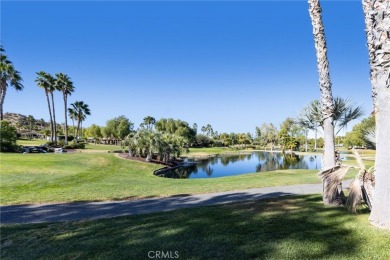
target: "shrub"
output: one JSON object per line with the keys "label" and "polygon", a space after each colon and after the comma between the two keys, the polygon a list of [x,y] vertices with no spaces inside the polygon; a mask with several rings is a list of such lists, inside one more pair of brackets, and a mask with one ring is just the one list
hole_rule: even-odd
{"label": "shrub", "polygon": [[48,147],[52,146],[55,146],[56,145],[55,142],[51,141],[49,141],[45,143],[45,146],[50,146]]}
{"label": "shrub", "polygon": [[3,152],[20,152],[20,147],[16,144],[17,136],[17,132],[16,128],[11,125],[8,121],[0,121],[0,151]]}
{"label": "shrub", "polygon": [[65,144],[63,148],[66,149],[85,149],[85,143],[74,143],[72,144],[66,145]]}
{"label": "shrub", "polygon": [[128,153],[128,150],[112,150],[114,151],[110,151],[113,153]]}

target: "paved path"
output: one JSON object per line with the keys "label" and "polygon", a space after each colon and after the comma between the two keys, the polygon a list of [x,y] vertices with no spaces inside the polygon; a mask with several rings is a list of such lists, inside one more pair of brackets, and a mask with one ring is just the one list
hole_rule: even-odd
{"label": "paved path", "polygon": [[[229,203],[247,200],[256,200],[290,195],[322,193],[322,184],[301,184],[303,185],[282,186],[250,189],[239,191],[234,191],[184,196],[175,196],[163,198],[159,198],[121,201],[72,203],[51,204],[29,205],[20,205],[0,206],[1,220],[1,224],[29,223],[55,222],[107,218],[129,215],[144,214],[148,213],[168,211],[177,209]],[[348,187],[349,181],[343,183],[343,187]]]}

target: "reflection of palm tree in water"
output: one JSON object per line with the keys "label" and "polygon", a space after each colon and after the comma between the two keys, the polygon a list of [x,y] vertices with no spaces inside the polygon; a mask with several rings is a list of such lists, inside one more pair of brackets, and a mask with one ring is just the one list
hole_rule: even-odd
{"label": "reflection of palm tree in water", "polygon": [[238,161],[245,161],[245,159],[249,160],[252,158],[252,154],[242,154],[238,155],[223,155],[216,157],[214,157],[220,159],[221,164],[225,166],[229,165],[230,163],[234,163]]}
{"label": "reflection of palm tree in water", "polygon": [[282,169],[308,169],[308,167],[307,163],[303,160],[303,156],[299,156],[295,154],[284,154],[284,155],[280,153],[264,153],[259,153],[258,157],[263,159],[256,167],[256,172],[272,171]]}
{"label": "reflection of palm tree in water", "polygon": [[315,169],[318,170],[319,169],[318,166],[319,168],[318,163],[317,157],[315,154],[314,156],[310,156],[309,159],[309,160],[311,163],[315,162]]}
{"label": "reflection of palm tree in water", "polygon": [[209,167],[211,166],[208,166],[205,171],[207,175],[207,176],[211,176],[214,170],[213,169],[213,168]]}
{"label": "reflection of palm tree in water", "polygon": [[274,171],[275,170],[280,169],[280,159],[282,158],[279,153],[274,153],[262,152],[264,153],[259,153],[258,156],[260,162],[256,167],[256,172]]}
{"label": "reflection of palm tree in water", "polygon": [[300,159],[298,155],[294,154],[285,154],[284,158],[283,159],[283,164],[282,169],[290,169],[290,167],[296,165],[299,161]]}

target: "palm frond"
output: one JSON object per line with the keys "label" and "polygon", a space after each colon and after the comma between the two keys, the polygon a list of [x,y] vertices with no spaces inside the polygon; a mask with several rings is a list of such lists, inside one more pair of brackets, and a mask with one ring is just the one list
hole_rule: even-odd
{"label": "palm frond", "polygon": [[372,194],[375,187],[375,177],[374,172],[376,168],[372,167],[367,171],[363,161],[357,151],[354,148],[352,151],[360,168],[360,170],[356,178],[350,185],[350,190],[347,201],[347,207],[350,212],[356,213],[356,210],[363,199],[364,203],[371,209],[372,203]]}
{"label": "palm frond", "polygon": [[355,156],[357,162],[361,170],[361,171],[365,171],[366,169],[364,164],[359,154],[356,149],[352,149],[352,152]]}
{"label": "palm frond", "polygon": [[356,213],[357,208],[361,201],[362,197],[362,187],[359,179],[356,179],[350,183],[349,190],[349,194],[346,203],[347,208],[350,212],[355,213]]}
{"label": "palm frond", "polygon": [[338,187],[346,174],[351,167],[342,165],[338,165],[334,167],[329,169],[327,169],[322,171],[318,174],[323,181],[326,185],[324,185],[324,189],[323,191],[326,197],[330,198],[334,197],[334,194],[336,194],[338,190]]}

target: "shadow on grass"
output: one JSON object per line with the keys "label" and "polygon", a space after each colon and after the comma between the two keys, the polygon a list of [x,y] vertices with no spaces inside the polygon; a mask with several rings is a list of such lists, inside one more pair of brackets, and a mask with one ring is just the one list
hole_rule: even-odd
{"label": "shadow on grass", "polygon": [[[228,204],[216,206],[177,210],[168,212],[100,220],[26,225],[2,225],[1,248],[2,259],[13,258],[92,258],[147,259],[149,251],[160,251],[178,253],[181,259],[239,258],[243,259],[252,258],[294,259],[343,258],[359,258],[363,257],[361,247],[370,237],[360,230],[347,224],[356,222],[356,216],[348,214],[343,208],[324,207],[321,202],[321,197],[317,195],[307,195]],[[381,233],[384,239],[390,240],[390,236]]]}
{"label": "shadow on grass", "polygon": [[169,211],[178,209],[230,203],[239,201],[263,199],[289,195],[293,195],[291,193],[281,192],[261,193],[237,192],[235,193],[223,194],[210,197],[206,195],[195,195],[191,196],[187,194],[178,195],[162,198],[147,198],[140,200],[113,201],[109,202],[105,201],[98,201],[78,202],[54,204],[33,205],[25,204],[19,205],[1,206],[1,223],[6,224],[33,223],[51,222],[72,221],[88,219],[97,219],[110,218],[120,216],[143,214],[158,212]]}

